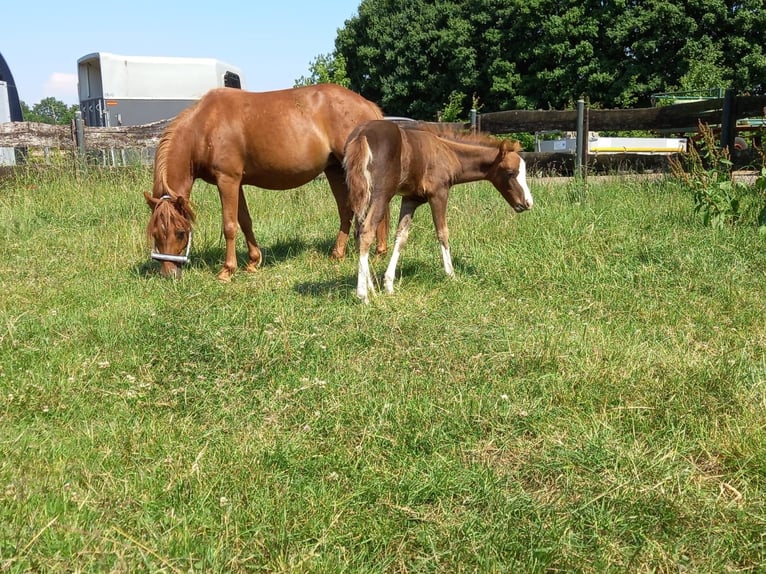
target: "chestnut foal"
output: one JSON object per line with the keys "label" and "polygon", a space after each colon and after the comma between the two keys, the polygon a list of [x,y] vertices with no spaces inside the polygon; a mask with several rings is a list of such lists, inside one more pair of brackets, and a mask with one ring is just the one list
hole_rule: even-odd
{"label": "chestnut foal", "polygon": [[365,303],[369,302],[369,294],[375,290],[369,266],[369,252],[375,230],[387,213],[391,199],[396,195],[403,196],[393,252],[384,277],[384,288],[387,293],[392,293],[397,263],[408,236],[411,219],[416,208],[427,202],[430,206],[441,250],[444,268],[448,276],[455,277],[448,242],[449,235],[446,220],[446,208],[450,187],[455,184],[484,180],[490,181],[517,213],[532,208],[533,199],[526,181],[526,168],[518,142],[496,139],[480,134],[464,134],[452,131],[441,131],[420,126],[408,128],[386,120],[374,120],[362,124],[353,130],[346,144],[344,163],[350,202],[356,217],[359,249],[357,297]]}

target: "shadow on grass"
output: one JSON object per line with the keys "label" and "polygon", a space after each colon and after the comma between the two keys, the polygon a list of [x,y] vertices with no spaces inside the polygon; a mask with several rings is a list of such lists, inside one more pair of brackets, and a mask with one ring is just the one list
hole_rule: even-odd
{"label": "shadow on grass", "polygon": [[[401,262],[397,268],[395,283],[395,292],[400,292],[399,282],[403,277],[406,283],[412,286],[436,286],[441,283],[451,281],[444,272],[441,262],[437,260],[432,263],[425,264],[421,261],[411,260],[405,262]],[[357,276],[354,274],[349,276],[323,281],[297,283],[294,288],[295,292],[303,296],[339,299],[354,300],[357,281]],[[372,259],[374,267],[373,273],[376,291],[380,294],[383,289],[383,275],[389,260],[389,253],[382,257],[376,256]],[[457,277],[471,277],[476,276],[476,267],[469,262],[455,257],[453,264]]]}
{"label": "shadow on grass", "polygon": [[[329,262],[331,250],[334,246],[334,240],[321,240],[309,242],[297,237],[287,240],[282,240],[267,246],[260,245],[262,253],[262,268],[267,268],[277,265],[281,262],[298,257],[305,253],[314,251],[326,255]],[[223,264],[226,249],[222,246],[204,246],[199,249],[193,249],[188,263],[184,265],[184,269],[207,270],[217,274]],[[159,275],[160,263],[152,260],[147,254],[146,260],[134,265],[134,271],[141,276],[146,277]],[[244,268],[248,261],[248,255],[246,250],[237,250],[237,262],[240,269]]]}
{"label": "shadow on grass", "polygon": [[340,278],[332,280],[313,282],[307,282],[299,283],[294,286],[294,291],[300,295],[310,297],[320,297],[324,299],[330,298],[335,300],[348,299],[350,300],[354,293],[356,284],[355,277],[352,282],[351,278],[346,279]]}

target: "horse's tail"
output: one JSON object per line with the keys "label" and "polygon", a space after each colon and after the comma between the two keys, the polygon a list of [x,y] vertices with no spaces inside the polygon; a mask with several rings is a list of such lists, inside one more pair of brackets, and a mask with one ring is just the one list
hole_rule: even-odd
{"label": "horse's tail", "polygon": [[358,221],[363,221],[369,208],[372,189],[372,177],[370,171],[370,165],[373,159],[371,150],[366,135],[358,134],[350,139],[346,146],[345,155],[343,164],[346,174],[346,181],[349,192],[349,203]]}

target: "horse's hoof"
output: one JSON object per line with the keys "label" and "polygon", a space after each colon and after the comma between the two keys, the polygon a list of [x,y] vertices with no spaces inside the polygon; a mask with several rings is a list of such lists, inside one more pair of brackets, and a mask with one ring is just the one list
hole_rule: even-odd
{"label": "horse's hoof", "polygon": [[230,283],[232,278],[232,273],[228,270],[223,270],[218,274],[217,278],[220,282],[225,283]]}
{"label": "horse's hoof", "polygon": [[244,271],[248,273],[253,273],[257,271],[260,265],[259,263],[250,262],[245,266]]}

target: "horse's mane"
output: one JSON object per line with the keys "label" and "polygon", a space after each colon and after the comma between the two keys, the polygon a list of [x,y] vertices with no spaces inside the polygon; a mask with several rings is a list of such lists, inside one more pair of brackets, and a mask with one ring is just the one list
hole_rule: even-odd
{"label": "horse's mane", "polygon": [[167,179],[167,166],[176,135],[180,127],[188,116],[192,114],[199,102],[196,103],[181,111],[170,123],[165,130],[159,142],[156,153],[155,160],[155,190],[159,184],[161,193],[158,195],[169,195],[174,196],[178,194],[169,186]]}
{"label": "horse's mane", "polygon": [[[167,178],[168,161],[172,153],[176,137],[180,127],[185,123],[185,119],[192,114],[198,105],[198,102],[180,112],[170,123],[165,130],[159,142],[155,157],[154,186],[153,197],[159,197],[167,195],[176,198],[180,195],[170,187]],[[162,201],[155,208],[149,224],[149,233],[156,225],[169,224],[176,218],[184,218],[190,222],[194,221],[195,215],[188,201],[184,203],[183,209],[174,208],[170,202]]]}

